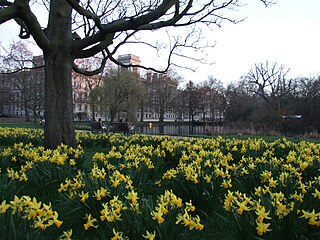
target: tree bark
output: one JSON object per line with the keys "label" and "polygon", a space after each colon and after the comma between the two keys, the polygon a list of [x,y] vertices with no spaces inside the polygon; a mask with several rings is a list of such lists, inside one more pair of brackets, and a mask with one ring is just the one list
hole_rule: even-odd
{"label": "tree bark", "polygon": [[144,107],[141,103],[140,108],[140,122],[143,122],[144,118]]}
{"label": "tree bark", "polygon": [[44,132],[45,136],[45,140],[44,144],[46,148],[55,148],[62,143],[72,147],[76,146],[75,137],[75,132],[73,120],[73,115],[72,80],[71,76],[72,72],[72,65],[74,58],[72,55],[72,48],[71,15],[72,9],[65,0],[57,0],[53,1],[50,1],[50,9],[49,22],[47,30],[47,37],[50,43],[50,47],[44,50],[45,66],[45,127]]}
{"label": "tree bark", "polygon": [[24,102],[25,117],[25,121],[27,122],[30,122],[30,117],[28,105],[28,102],[24,96],[23,102]]}
{"label": "tree bark", "polygon": [[64,51],[57,51],[53,54],[45,55],[45,110],[46,108],[45,117],[46,120],[45,125],[45,146],[48,148],[54,148],[62,143],[66,144],[70,146],[75,146],[75,136],[73,120],[73,110],[71,73],[72,65],[72,58],[65,56]]}

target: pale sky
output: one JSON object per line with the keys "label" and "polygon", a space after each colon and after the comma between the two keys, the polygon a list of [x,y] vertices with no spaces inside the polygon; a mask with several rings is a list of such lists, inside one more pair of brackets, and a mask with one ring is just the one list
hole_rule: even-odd
{"label": "pale sky", "polygon": [[277,0],[276,4],[266,8],[258,1],[251,0],[249,5],[240,8],[238,12],[242,16],[247,16],[246,20],[235,25],[229,23],[223,24],[221,28],[212,33],[211,37],[217,41],[216,46],[210,50],[210,58],[216,63],[210,67],[202,67],[194,74],[190,73],[187,75],[193,75],[195,80],[198,72],[199,74],[199,81],[205,80],[207,75],[210,74],[226,83],[239,79],[253,67],[255,63],[269,61],[281,64],[290,69],[288,77],[294,78],[301,76],[308,77],[320,74],[320,32],[319,28],[320,24],[320,0]]}
{"label": "pale sky", "polygon": [[[177,73],[183,76],[186,81],[191,80],[195,82],[199,82],[207,80],[209,74],[222,81],[225,85],[230,82],[239,80],[241,76],[247,73],[256,63],[268,61],[283,64],[286,68],[290,69],[288,77],[294,78],[302,76],[307,77],[320,75],[320,66],[319,62],[320,52],[320,13],[320,0],[277,0],[275,5],[265,8],[263,4],[258,0],[247,0],[248,5],[239,8],[237,12],[230,16],[238,16],[238,19],[248,17],[245,21],[235,24],[224,22],[221,28],[216,28],[206,36],[212,43],[216,42],[216,47],[207,50],[209,55],[208,60],[216,63],[210,66],[198,64],[198,68],[195,73],[185,70],[177,69]],[[16,27],[14,22],[8,22],[0,26],[0,41],[6,45],[17,39],[19,28]],[[147,54],[139,49],[136,49],[125,53],[131,53],[140,56],[142,63],[149,60]]]}

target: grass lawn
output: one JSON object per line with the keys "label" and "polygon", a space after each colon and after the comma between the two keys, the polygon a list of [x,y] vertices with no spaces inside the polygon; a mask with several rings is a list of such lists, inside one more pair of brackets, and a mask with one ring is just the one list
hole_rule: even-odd
{"label": "grass lawn", "polygon": [[0,127],[17,128],[28,128],[37,129],[42,128],[40,124],[39,123],[29,122],[0,122]]}

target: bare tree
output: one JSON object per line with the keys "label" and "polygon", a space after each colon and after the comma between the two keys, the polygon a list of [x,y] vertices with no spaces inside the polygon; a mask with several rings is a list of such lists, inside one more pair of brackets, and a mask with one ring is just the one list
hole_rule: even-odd
{"label": "bare tree", "polygon": [[[150,0],[142,1],[117,0],[107,1],[65,0],[41,1],[48,10],[47,22],[40,21],[31,7],[34,1],[20,0],[0,0],[0,25],[10,20],[15,20],[21,27],[19,36],[24,39],[32,36],[38,46],[42,49],[45,59],[45,91],[46,95],[45,108],[46,121],[45,126],[45,147],[54,148],[62,142],[71,146],[75,146],[75,134],[73,120],[73,108],[71,74],[73,69],[77,72],[88,75],[93,75],[101,72],[108,58],[122,66],[113,56],[124,43],[131,43],[146,42],[145,46],[150,46],[156,49],[162,49],[168,46],[167,53],[168,66],[164,70],[168,69],[174,57],[184,56],[183,48],[193,48],[199,51],[203,50],[201,43],[201,32],[195,31],[202,25],[209,26],[213,24],[220,25],[222,20],[236,21],[223,14],[224,10],[239,6],[239,0],[205,0],[201,1],[185,0]],[[100,67],[93,71],[82,70],[74,64],[74,60],[80,58],[86,58],[101,53],[105,56]],[[151,33],[153,37],[156,29],[167,29],[169,40],[164,44],[153,45],[144,41],[143,36],[139,33]],[[184,28],[185,32],[169,31],[170,27],[177,27]],[[259,0],[267,5],[269,0]],[[196,57],[195,60],[200,60],[204,57]],[[40,14],[44,16],[44,10]]]}
{"label": "bare tree", "polygon": [[281,103],[283,98],[289,94],[293,89],[292,79],[287,79],[287,74],[289,71],[289,69],[286,69],[284,65],[280,65],[276,63],[270,64],[267,60],[266,63],[262,63],[256,64],[254,68],[250,70],[246,77],[245,77],[251,87],[253,92],[267,102],[267,103],[272,105],[279,115],[283,114],[282,109]]}
{"label": "bare tree", "polygon": [[168,74],[161,74],[149,72],[147,75],[145,83],[146,88],[148,89],[146,97],[149,99],[149,108],[155,110],[159,117],[159,122],[163,124],[165,117],[165,113],[168,111],[173,111],[173,102],[176,95],[180,77],[173,72],[169,70]]}
{"label": "bare tree", "polygon": [[[91,118],[94,119],[95,117],[96,109],[97,103],[98,105],[99,96],[98,92],[94,89],[102,85],[102,76],[103,72],[97,75],[91,76],[84,75],[76,72],[73,72],[72,76],[73,80],[73,86],[74,102],[75,106],[79,105],[90,106],[91,114]],[[91,71],[95,69],[100,63],[100,58],[91,57],[86,59],[77,59],[76,64],[87,71]],[[78,113],[80,114],[86,111],[81,108]]]}
{"label": "bare tree", "polygon": [[224,90],[222,82],[211,76],[209,76],[207,81],[205,81],[199,84],[199,88],[202,89],[203,93],[201,97],[202,99],[203,119],[209,118],[211,121],[216,119],[218,116],[219,120],[223,120],[222,119],[225,108],[226,103],[224,94]]}
{"label": "bare tree", "polygon": [[308,78],[300,78],[296,80],[298,85],[296,90],[296,94],[297,102],[295,105],[296,107],[300,105],[299,112],[302,113],[305,126],[306,129],[309,130],[320,129],[320,76],[316,77]]}
{"label": "bare tree", "polygon": [[201,100],[203,92],[200,90],[199,89],[194,82],[190,81],[186,84],[186,86],[183,92],[183,97],[184,109],[188,114],[189,122],[194,122],[195,120],[196,111],[199,110],[199,106],[201,106]]}
{"label": "bare tree", "polygon": [[44,88],[44,76],[43,72],[40,72],[35,69],[31,69],[35,66],[33,59],[33,55],[28,45],[26,42],[18,41],[19,42],[14,42],[9,46],[9,50],[3,49],[6,54],[1,57],[2,65],[5,70],[1,75],[7,75],[8,79],[13,83],[14,89],[11,90],[16,92],[16,94],[13,94],[16,105],[21,105],[24,112],[25,117],[26,121],[30,121],[31,113],[32,113],[34,121],[36,121],[38,115],[43,110],[44,94],[43,96]]}

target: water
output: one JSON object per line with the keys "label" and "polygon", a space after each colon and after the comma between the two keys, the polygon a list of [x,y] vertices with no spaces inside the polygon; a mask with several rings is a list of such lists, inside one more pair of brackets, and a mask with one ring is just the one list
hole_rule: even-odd
{"label": "water", "polygon": [[194,125],[181,125],[177,124],[173,125],[157,125],[153,124],[150,128],[150,126],[136,126],[136,131],[137,133],[148,134],[153,134],[158,135],[156,134],[173,135],[187,135],[191,134],[202,135],[210,135],[214,134],[216,135],[223,134],[224,130],[223,126],[216,126]]}

